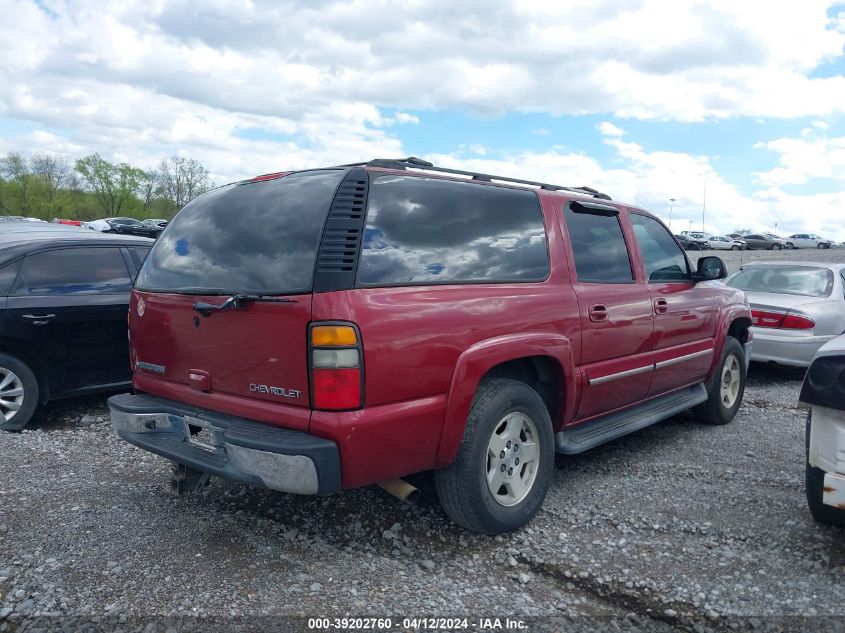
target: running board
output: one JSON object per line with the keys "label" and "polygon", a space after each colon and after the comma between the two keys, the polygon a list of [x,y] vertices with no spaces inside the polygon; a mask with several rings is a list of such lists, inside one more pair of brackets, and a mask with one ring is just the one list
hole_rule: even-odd
{"label": "running board", "polygon": [[558,453],[570,455],[581,453],[612,440],[656,423],[706,401],[708,396],[704,383],[700,383],[651,400],[643,404],[561,431],[556,434],[556,449]]}

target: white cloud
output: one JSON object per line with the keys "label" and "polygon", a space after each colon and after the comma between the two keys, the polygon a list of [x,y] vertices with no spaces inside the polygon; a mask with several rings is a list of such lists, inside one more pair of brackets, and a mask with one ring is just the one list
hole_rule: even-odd
{"label": "white cloud", "polygon": [[816,130],[806,129],[801,132],[801,138],[782,138],[755,145],[758,149],[766,149],[779,154],[779,165],[767,172],[755,172],[754,176],[759,183],[766,186],[803,185],[813,178],[833,179],[838,182],[839,189],[845,189],[845,136],[830,138],[824,135],[819,135]]}
{"label": "white cloud", "polygon": [[601,134],[607,137],[620,137],[624,135],[625,131],[620,128],[609,122],[601,122],[597,127]]}

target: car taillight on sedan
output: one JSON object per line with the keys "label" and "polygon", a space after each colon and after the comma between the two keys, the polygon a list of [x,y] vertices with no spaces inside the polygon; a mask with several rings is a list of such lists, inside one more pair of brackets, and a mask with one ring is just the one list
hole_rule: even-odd
{"label": "car taillight on sedan", "polygon": [[813,329],[816,323],[810,318],[803,316],[778,312],[758,310],[752,310],[752,325],[764,328],[770,328],[800,330]]}
{"label": "car taillight on sedan", "polygon": [[363,383],[361,339],[357,328],[351,324],[320,323],[311,325],[309,337],[309,350],[313,409],[323,410],[349,410],[360,409],[363,404]]}

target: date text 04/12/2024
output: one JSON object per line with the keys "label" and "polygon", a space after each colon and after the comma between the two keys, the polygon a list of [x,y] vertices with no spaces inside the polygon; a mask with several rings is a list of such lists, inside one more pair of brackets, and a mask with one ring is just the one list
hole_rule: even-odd
{"label": "date text 04/12/2024", "polygon": [[[410,630],[525,630],[527,625],[523,620],[508,618],[448,618],[426,617],[413,617],[401,619],[401,629]],[[362,618],[309,618],[307,624],[309,629],[316,630],[392,630],[400,625],[400,621],[395,621],[391,618],[360,617]]]}

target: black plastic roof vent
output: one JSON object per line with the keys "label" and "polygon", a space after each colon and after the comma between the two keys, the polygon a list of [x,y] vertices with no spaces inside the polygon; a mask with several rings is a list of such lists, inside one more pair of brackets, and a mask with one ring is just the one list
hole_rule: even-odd
{"label": "black plastic roof vent", "polygon": [[357,259],[363,233],[369,180],[366,170],[361,168],[354,168],[348,173],[339,186],[332,203],[319,247],[314,280],[314,292],[349,289],[353,288],[357,269]]}

